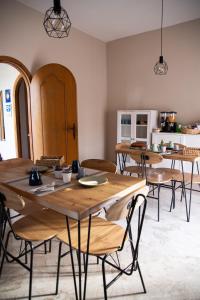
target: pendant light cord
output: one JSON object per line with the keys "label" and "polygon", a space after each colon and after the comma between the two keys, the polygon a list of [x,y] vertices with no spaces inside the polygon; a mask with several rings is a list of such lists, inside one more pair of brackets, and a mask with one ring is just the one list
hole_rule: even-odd
{"label": "pendant light cord", "polygon": [[161,13],[161,57],[162,55],[162,43],[163,45],[162,36],[163,36],[162,32],[163,28],[162,30],[163,26],[163,0],[162,0],[162,4]]}

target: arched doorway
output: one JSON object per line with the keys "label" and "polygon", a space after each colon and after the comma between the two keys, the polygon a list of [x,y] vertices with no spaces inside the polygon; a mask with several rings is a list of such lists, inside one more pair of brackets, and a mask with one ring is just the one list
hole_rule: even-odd
{"label": "arched doorway", "polygon": [[15,131],[15,141],[16,147],[17,157],[26,158],[30,158],[30,152],[29,133],[28,116],[27,91],[24,79],[22,75],[20,74],[15,81],[13,89],[14,100],[13,103],[14,117],[15,127],[14,125]]}
{"label": "arched doorway", "polygon": [[[73,160],[78,159],[78,144],[77,113],[76,90],[76,81],[71,71],[64,66],[57,64],[49,64],[42,67],[37,71],[33,77],[24,65],[19,61],[11,57],[5,56],[0,56],[0,63],[6,63],[17,69],[20,73],[26,89],[27,97],[28,125],[28,136],[30,148],[30,157],[34,160],[40,159],[41,156],[58,156],[63,155],[67,163],[70,164]],[[17,152],[21,153],[20,148]]]}
{"label": "arched doorway", "polygon": [[[32,77],[31,73],[28,70],[21,62],[16,59],[12,57],[6,56],[0,56],[0,63],[8,64],[9,65],[13,67],[19,71],[21,80],[23,81],[26,94],[26,101],[27,112],[28,132],[27,136],[28,136],[29,152],[29,156],[32,160],[33,158],[33,154],[32,135],[32,131],[31,116],[30,97],[30,84]],[[20,152],[18,152],[18,145],[17,148],[18,156],[20,156]],[[18,124],[17,123],[16,130],[17,131]],[[17,146],[18,142],[16,139],[16,144]],[[17,133],[15,133],[16,137],[17,140]],[[17,96],[15,92],[14,97]],[[15,112],[15,107],[14,108],[14,114]],[[14,101],[14,106],[15,106],[15,102]],[[16,86],[17,88],[17,83]]]}

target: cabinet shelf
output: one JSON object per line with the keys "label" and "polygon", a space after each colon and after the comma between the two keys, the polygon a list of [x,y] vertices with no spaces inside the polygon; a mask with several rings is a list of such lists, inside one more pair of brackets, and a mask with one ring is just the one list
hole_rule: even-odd
{"label": "cabinet shelf", "polygon": [[136,126],[145,127],[149,126],[146,124],[136,124]]}

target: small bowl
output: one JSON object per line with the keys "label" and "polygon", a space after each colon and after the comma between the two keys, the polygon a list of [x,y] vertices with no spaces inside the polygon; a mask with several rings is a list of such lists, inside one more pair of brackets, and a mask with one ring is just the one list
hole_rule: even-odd
{"label": "small bowl", "polygon": [[152,131],[156,133],[159,133],[161,130],[161,128],[153,128],[153,130]]}

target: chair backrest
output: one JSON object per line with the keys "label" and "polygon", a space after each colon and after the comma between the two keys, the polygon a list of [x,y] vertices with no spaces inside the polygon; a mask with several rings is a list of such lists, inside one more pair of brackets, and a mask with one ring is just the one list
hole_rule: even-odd
{"label": "chair backrest", "polygon": [[115,150],[118,154],[118,151],[120,153],[128,151],[130,151],[130,143],[127,143],[123,142],[125,143],[120,143],[116,144],[115,149]]}
{"label": "chair backrest", "polygon": [[116,173],[117,168],[115,163],[112,162],[107,160],[97,159],[88,159],[81,162],[81,167],[93,169],[107,172]]}
{"label": "chair backrest", "polygon": [[178,143],[174,143],[174,146],[178,146],[180,150],[184,150],[182,149],[186,148],[186,145]]}
{"label": "chair backrest", "polygon": [[161,161],[162,163],[163,158],[160,154],[149,151],[145,151],[143,152],[141,157],[142,157],[143,162],[145,162],[145,164],[151,165],[160,163]]}
{"label": "chair backrest", "polygon": [[25,205],[25,201],[23,197],[19,195],[14,191],[10,189],[7,185],[8,184],[3,183],[1,184],[0,185],[0,191],[4,196],[5,197],[4,201],[5,201],[4,203],[7,208],[13,209],[17,211],[20,211],[24,209]]}
{"label": "chair backrest", "polygon": [[2,160],[0,164],[0,168],[6,166],[4,167],[8,167],[8,166],[12,168],[13,167],[19,167],[21,166],[32,165],[33,163],[34,162],[29,159],[17,158],[11,158],[13,159]]}
{"label": "chair backrest", "polygon": [[145,163],[146,164],[151,165],[156,164],[162,162],[163,158],[160,154],[149,151],[135,151],[135,153],[130,153],[130,156],[136,163],[141,164]]}
{"label": "chair backrest", "polygon": [[[126,223],[127,223],[122,241],[121,245],[118,250],[120,251],[123,249],[125,242],[127,239],[127,237],[129,237],[130,247],[131,245],[132,257],[133,260],[130,266],[130,273],[131,275],[135,268],[137,268],[138,252],[140,239],[143,226],[144,218],[146,210],[147,200],[145,195],[146,191],[144,194],[139,192],[136,194],[135,192],[135,196],[133,196],[131,201],[129,202],[127,212],[126,219]],[[133,243],[132,228],[131,223],[133,216],[134,212],[139,208],[138,213],[138,218],[137,222],[132,223],[138,227],[134,230],[134,245]],[[127,207],[127,203],[125,206]]]}
{"label": "chair backrest", "polygon": [[[123,198],[117,201],[106,210],[106,212],[105,216],[108,221],[116,221],[126,219],[129,207],[130,201],[131,203],[133,196],[135,199],[137,195],[141,194],[145,196],[146,197],[148,194],[149,188],[150,187],[146,186],[143,188],[139,189],[135,192],[134,192]],[[141,195],[138,199],[137,204],[136,202],[135,210],[141,205],[144,200],[144,197],[141,197]]]}

